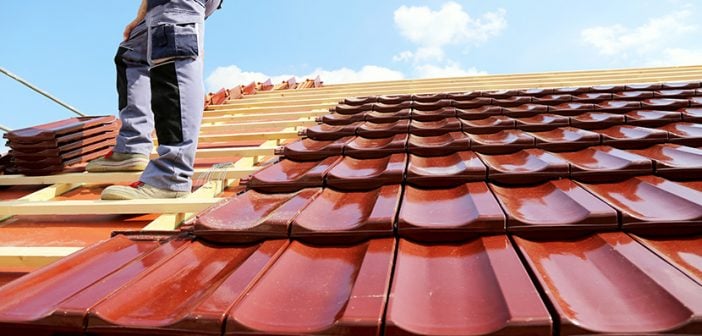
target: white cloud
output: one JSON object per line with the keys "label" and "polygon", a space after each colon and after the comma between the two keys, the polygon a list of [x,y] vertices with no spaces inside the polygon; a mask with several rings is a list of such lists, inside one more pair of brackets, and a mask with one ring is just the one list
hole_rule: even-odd
{"label": "white cloud", "polygon": [[398,54],[393,57],[393,61],[397,62],[408,61],[414,58],[414,53],[411,51],[404,51]]}
{"label": "white cloud", "polygon": [[[318,75],[325,84],[335,84],[359,82],[366,82],[396,80],[400,80],[405,78],[403,73],[387,68],[371,65],[367,65],[356,71],[348,68],[343,68],[332,70],[317,69],[310,74],[299,76],[294,76],[300,81],[309,78],[316,78]],[[244,85],[253,81],[262,82],[270,78],[273,83],[278,83],[293,77],[293,75],[280,75],[272,76],[265,73],[244,71],[236,65],[231,65],[224,67],[218,67],[207,77],[206,82],[208,91],[212,92],[217,91],[222,88],[231,88],[238,85]]]}
{"label": "white cloud", "polygon": [[625,58],[631,53],[643,54],[659,50],[669,44],[671,40],[683,34],[694,32],[698,27],[688,19],[693,15],[690,9],[684,9],[656,18],[649,19],[645,24],[632,28],[617,24],[609,26],[599,26],[587,28],[581,31],[581,36],[585,42],[595,47],[600,54],[607,55],[618,55]]}
{"label": "white cloud", "polygon": [[442,66],[433,65],[429,64],[425,65],[419,65],[415,67],[416,74],[420,78],[441,78],[452,77],[471,76],[486,75],[487,72],[478,70],[474,67],[464,69],[458,64],[450,61],[448,65]]}
{"label": "white cloud", "polygon": [[690,65],[698,65],[702,64],[702,50],[691,50],[679,48],[665,48],[659,57],[648,62],[647,64],[651,66],[667,66]]}

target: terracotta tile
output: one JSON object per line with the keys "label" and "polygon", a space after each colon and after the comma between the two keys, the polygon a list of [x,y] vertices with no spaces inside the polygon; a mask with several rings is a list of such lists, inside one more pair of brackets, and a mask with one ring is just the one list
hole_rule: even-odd
{"label": "terracotta tile", "polygon": [[442,156],[461,151],[468,150],[470,147],[470,139],[467,134],[460,132],[450,132],[441,135],[433,136],[419,136],[411,134],[408,141],[408,153],[424,156]]}
{"label": "terracotta tile", "polygon": [[687,185],[681,182],[674,182],[655,176],[642,176],[616,183],[583,185],[588,190],[617,209],[621,215],[622,228],[638,232],[647,232],[672,234],[693,231],[700,231],[700,225],[702,221],[702,185]]}
{"label": "terracotta tile", "polygon": [[625,85],[597,85],[595,86],[591,86],[590,89],[591,92],[599,92],[612,93],[626,90],[626,89]]}
{"label": "terracotta tile", "polygon": [[535,96],[542,96],[552,94],[554,93],[554,89],[550,88],[532,88],[530,89],[522,89],[518,90],[518,91],[520,95]]}
{"label": "terracotta tile", "polygon": [[35,150],[38,149],[48,149],[61,148],[65,150],[77,148],[84,144],[86,140],[92,143],[98,142],[106,139],[110,137],[114,137],[120,126],[120,122],[115,122],[108,124],[103,124],[82,130],[46,140],[38,141],[22,142],[8,141],[7,145],[14,149],[20,150],[27,149]]}
{"label": "terracotta tile", "polygon": [[546,242],[537,242],[515,237],[516,242],[553,305],[560,323],[560,331],[562,335],[588,334],[592,333],[631,334],[667,333],[676,334],[698,334],[702,331],[699,317],[702,313],[702,292],[699,285],[622,232],[599,234],[574,240]]}
{"label": "terracotta tile", "polygon": [[421,245],[405,240],[400,240],[392,287],[386,317],[385,335],[552,335],[551,318],[508,239],[504,236],[492,236],[473,240],[462,244],[440,245]]}
{"label": "terracotta tile", "polygon": [[626,115],[626,123],[630,125],[649,127],[655,127],[682,120],[682,116],[681,112],[651,110],[638,110],[629,112]]}
{"label": "terracotta tile", "polygon": [[372,104],[372,110],[378,112],[397,112],[402,110],[411,108],[413,102],[409,101],[402,101],[404,102],[394,104],[376,103]]}
{"label": "terracotta tile", "polygon": [[537,234],[546,230],[556,231],[609,230],[617,229],[618,225],[616,211],[603,202],[592,195],[572,181],[567,179],[548,182],[534,187],[502,187],[491,184],[491,188],[507,215],[507,231],[513,232]]}
{"label": "terracotta tile", "polygon": [[682,117],[683,121],[689,122],[700,123],[702,122],[702,108],[686,108],[678,110],[682,112]]}
{"label": "terracotta tile", "polygon": [[577,95],[573,97],[573,102],[586,103],[600,103],[606,101],[613,100],[613,95],[610,90],[606,92],[598,92],[584,93]]}
{"label": "terracotta tile", "polygon": [[363,336],[380,334],[381,325],[389,284],[395,243],[393,239],[378,239],[351,246],[317,247],[293,242],[261,278],[233,308],[227,315],[225,335],[266,335],[277,334],[294,335],[305,334],[336,335],[347,334]]}
{"label": "terracotta tile", "polygon": [[456,117],[456,109],[452,107],[443,107],[443,108],[428,110],[424,110],[413,109],[411,113],[411,119],[419,121],[437,121],[446,118]]}
{"label": "terracotta tile", "polygon": [[321,193],[321,188],[311,188],[292,193],[265,194],[251,190],[226,200],[198,214],[194,223],[193,231],[196,236],[209,241],[227,243],[246,243],[271,238],[287,238],[290,225],[296,215]]}
{"label": "terracotta tile", "polygon": [[478,108],[468,109],[456,109],[456,116],[461,119],[466,120],[471,120],[482,119],[487,118],[493,116],[498,116],[503,114],[505,110],[504,108],[497,106],[490,105],[488,106],[483,106]]}
{"label": "terracotta tile", "polygon": [[406,101],[410,101],[411,99],[411,95],[382,95],[377,97],[379,98],[377,99],[379,103],[390,104],[397,104],[402,103]]}
{"label": "terracotta tile", "polygon": [[621,180],[634,176],[647,175],[652,174],[654,165],[652,161],[645,157],[626,151],[607,146],[594,146],[575,152],[571,152],[557,153],[556,155],[566,160],[570,165],[570,171],[571,178],[578,181],[591,182],[609,182]]}
{"label": "terracotta tile", "polygon": [[667,83],[663,83],[661,87],[661,89],[668,90],[676,90],[689,89],[700,88],[700,82],[669,82]]}
{"label": "terracotta tile", "polygon": [[322,116],[319,121],[325,124],[334,126],[347,125],[359,122],[365,120],[367,112],[365,113],[360,113],[348,115],[341,114],[337,113],[333,113]]}
{"label": "terracotta tile", "polygon": [[398,231],[400,236],[419,241],[427,241],[431,242],[464,240],[482,233],[502,233],[505,229],[505,216],[496,200],[484,182],[472,182],[446,189],[423,189],[407,186],[403,197],[398,219]]}
{"label": "terracotta tile", "polygon": [[641,236],[633,236],[633,238],[661,257],[694,280],[702,286],[702,261],[699,256],[702,255],[702,236],[697,235],[695,236],[669,237]]}
{"label": "terracotta tile", "polygon": [[428,94],[413,94],[411,97],[412,100],[416,102],[432,102],[448,98],[448,95],[445,93],[430,93]]}
{"label": "terracotta tile", "polygon": [[336,140],[341,138],[355,135],[357,129],[364,123],[359,122],[345,125],[337,125],[335,126],[324,124],[317,125],[306,128],[301,134],[313,140],[323,141]]}
{"label": "terracotta tile", "polygon": [[669,89],[667,90],[662,90],[654,91],[654,97],[659,98],[686,98],[693,97],[697,94],[695,89]]}
{"label": "terracotta tile", "polygon": [[410,155],[407,171],[407,183],[417,187],[432,188],[437,188],[452,187],[469,182],[485,181],[487,171],[485,166],[475,153],[468,151],[461,151],[443,156],[429,157],[414,155]]}
{"label": "terracotta tile", "polygon": [[637,83],[635,84],[629,84],[625,86],[627,91],[638,91],[636,90],[644,91],[659,90],[663,88],[662,84],[660,83]]}
{"label": "terracotta tile", "polygon": [[498,99],[506,99],[514,96],[518,96],[521,92],[518,90],[510,89],[506,89],[504,90],[495,90],[485,91],[481,92],[481,96],[486,97]]}
{"label": "terracotta tile", "polygon": [[350,115],[362,113],[372,111],[373,107],[373,103],[364,103],[362,104],[353,105],[343,104],[339,104],[334,107],[330,108],[330,112],[341,114]]}
{"label": "terracotta tile", "polygon": [[365,122],[359,126],[356,132],[359,136],[366,138],[384,138],[391,137],[397,134],[406,134],[409,129],[410,121],[406,119],[388,123],[383,123]]}
{"label": "terracotta tile", "polygon": [[593,112],[595,109],[595,105],[588,103],[578,103],[572,102],[570,103],[564,103],[560,104],[550,107],[549,112],[560,115],[566,116],[570,116],[577,115],[587,112]]}
{"label": "terracotta tile", "polygon": [[302,240],[318,243],[334,243],[355,242],[374,237],[387,237],[393,235],[393,224],[399,205],[401,189],[401,185],[386,185],[380,188],[369,191],[343,192],[327,188],[306,207],[293,221],[291,229],[291,237]]}
{"label": "terracotta tile", "polygon": [[461,119],[462,127],[464,132],[472,134],[481,134],[496,133],[505,130],[514,129],[516,126],[514,119],[506,116],[501,115],[499,116],[493,116],[477,120],[465,120]]}
{"label": "terracotta tile", "polygon": [[458,109],[470,109],[479,108],[486,105],[493,105],[493,99],[485,97],[479,97],[473,99],[467,100],[463,100],[455,99],[453,106]]}
{"label": "terracotta tile", "polygon": [[353,97],[347,98],[340,102],[340,104],[354,105],[354,106],[367,104],[370,103],[374,103],[378,101],[378,97],[376,96],[365,96],[363,97]]}
{"label": "terracotta tile", "polygon": [[319,161],[331,156],[341,155],[346,144],[355,139],[355,137],[346,137],[333,141],[318,141],[310,139],[302,139],[288,144],[276,151],[276,154],[281,155],[291,160],[308,161]]}
{"label": "terracotta tile", "polygon": [[554,91],[557,94],[565,94],[576,95],[589,92],[591,88],[587,87],[561,87],[559,88],[555,88]]}
{"label": "terracotta tile", "polygon": [[646,99],[641,102],[643,109],[675,110],[681,108],[690,107],[690,102],[686,99],[679,99],[657,98],[653,98],[651,99]]}
{"label": "terracotta tile", "polygon": [[446,94],[446,98],[448,99],[461,100],[469,100],[480,97],[481,95],[481,91],[466,91],[462,92],[451,92]]}
{"label": "terracotta tile", "polygon": [[602,135],[602,144],[624,149],[641,148],[653,145],[655,144],[667,142],[668,138],[668,133],[664,131],[630,125],[620,125],[597,131],[596,132]]}
{"label": "terracotta tile", "polygon": [[17,168],[19,173],[26,175],[38,176],[47,175],[70,170],[74,166],[79,171],[83,170],[83,164],[92,160],[104,156],[113,149],[110,145],[81,155],[73,158],[60,161],[55,158],[44,158],[40,160],[35,160],[30,161],[15,159],[13,162]]}
{"label": "terracotta tile", "polygon": [[632,91],[626,91],[618,92],[613,94],[613,100],[639,100],[651,98],[654,98],[654,92],[646,90],[634,90]]}
{"label": "terracotta tile", "polygon": [[543,96],[534,99],[534,103],[540,104],[551,105],[555,105],[563,103],[571,102],[573,100],[573,96],[569,94],[552,94]]}
{"label": "terracotta tile", "polygon": [[412,107],[413,110],[424,111],[429,111],[452,107],[454,100],[450,99],[443,99],[429,102],[413,102]]}
{"label": "terracotta tile", "polygon": [[360,136],[355,138],[344,147],[344,155],[360,158],[374,158],[383,157],[392,154],[405,152],[408,138],[408,134],[397,134],[393,136],[385,138],[373,139],[365,138]]}
{"label": "terracotta tile", "polygon": [[[693,97],[689,99],[689,106],[692,107],[702,107],[702,97],[698,97]],[[699,96],[701,91],[702,93],[702,90],[698,89],[698,94]]]}
{"label": "terracotta tile", "polygon": [[480,155],[481,160],[488,166],[488,179],[491,181],[506,184],[529,184],[540,183],[548,180],[568,177],[569,171],[567,162],[551,153],[538,149],[533,148],[519,151],[515,153],[503,155]]}
{"label": "terracotta tile", "polygon": [[279,162],[262,169],[250,176],[246,184],[247,188],[254,189],[258,191],[271,193],[282,192],[294,192],[304,188],[321,187],[324,185],[324,179],[327,174],[342,158],[334,156],[320,161],[302,161],[298,162],[290,160],[284,159]]}
{"label": "terracotta tile", "polygon": [[17,150],[16,148],[12,148],[12,154],[16,163],[19,161],[31,161],[40,160],[43,162],[49,162],[59,164],[64,162],[101,149],[114,146],[116,133],[115,132],[102,139],[87,139],[78,144],[69,144],[65,148],[43,149],[39,150],[35,149],[27,150]]}
{"label": "terracotta tile", "polygon": [[545,131],[560,127],[565,127],[569,126],[569,118],[553,114],[547,114],[539,114],[532,117],[522,118],[515,118],[516,128],[526,131]]}
{"label": "terracotta tile", "polygon": [[550,108],[549,106],[540,104],[525,104],[515,107],[505,108],[504,115],[520,118],[523,117],[530,117],[549,112]]}
{"label": "terracotta tile", "polygon": [[508,107],[514,107],[533,102],[533,97],[527,96],[512,96],[508,98],[499,98],[494,100],[493,104],[497,106]]}
{"label": "terracotta tile", "polygon": [[695,179],[699,177],[702,172],[702,150],[692,147],[683,146],[674,144],[659,144],[646,149],[634,150],[629,151],[649,158],[653,160],[655,164],[655,171],[657,175],[667,178],[678,179]]}
{"label": "terracotta tile", "polygon": [[594,109],[597,111],[616,113],[624,113],[628,111],[640,109],[642,108],[642,104],[638,101],[616,100],[611,100],[609,101],[605,101],[594,105]]}
{"label": "terracotta tile", "polygon": [[400,120],[410,119],[411,115],[411,109],[405,109],[395,112],[366,112],[365,119],[370,122],[377,123],[392,123],[396,122]]}
{"label": "terracotta tile", "polygon": [[542,132],[533,132],[529,133],[535,138],[536,147],[546,150],[555,152],[568,151],[572,151],[600,144],[600,135],[594,132],[571,127],[564,127]]}
{"label": "terracotta tile", "polygon": [[625,123],[625,115],[602,112],[588,112],[582,114],[570,117],[570,124],[572,127],[589,130],[606,128]]}
{"label": "terracotta tile", "polygon": [[415,120],[412,121],[410,125],[410,131],[413,135],[426,136],[435,136],[452,132],[456,132],[461,131],[461,123],[458,118],[446,118],[441,120],[435,121],[428,121],[424,122]]}
{"label": "terracotta tile", "polygon": [[345,190],[366,190],[378,188],[384,185],[402,183],[407,163],[407,154],[403,153],[398,153],[384,157],[372,159],[358,159],[351,157],[345,157],[333,166],[326,176],[327,185],[336,189]]}
{"label": "terracotta tile", "polygon": [[156,331],[164,334],[181,333],[211,335],[221,335],[224,325],[224,318],[230,306],[241,298],[249,284],[255,281],[286,247],[288,243],[284,240],[274,240],[255,245],[226,247],[209,245],[196,241],[183,246],[167,260],[132,280],[129,284],[113,292],[103,301],[89,311],[87,334],[113,334],[117,333],[151,335]]}
{"label": "terracotta tile", "polygon": [[97,116],[95,117],[80,117],[70,118],[58,121],[16,130],[9,132],[3,136],[11,142],[16,142],[29,143],[54,139],[61,136],[99,126],[107,124],[111,124],[117,122],[115,116]]}
{"label": "terracotta tile", "polygon": [[669,136],[670,142],[683,145],[696,147],[698,146],[702,146],[702,124],[698,123],[679,122],[660,127],[657,129],[667,131]]}
{"label": "terracotta tile", "polygon": [[487,154],[491,155],[512,153],[522,149],[530,148],[534,147],[534,137],[520,130],[505,130],[490,134],[469,134],[471,141],[471,149],[482,154]]}
{"label": "terracotta tile", "polygon": [[0,288],[0,295],[4,298],[0,304],[0,332],[4,334],[10,333],[19,334],[50,334],[47,330],[54,332],[83,332],[83,318],[87,311],[78,312],[72,316],[62,316],[56,313],[62,303],[94,283],[158,247],[158,242],[134,242],[120,235],[114,238],[83,250],[26,276],[20,280]]}

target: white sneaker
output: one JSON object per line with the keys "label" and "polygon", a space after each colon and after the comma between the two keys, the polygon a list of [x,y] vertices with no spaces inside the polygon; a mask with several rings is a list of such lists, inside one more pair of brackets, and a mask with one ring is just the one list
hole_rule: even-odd
{"label": "white sneaker", "polygon": [[180,198],[191,194],[188,192],[171,191],[171,190],[157,188],[143,183],[144,182],[135,182],[128,186],[120,186],[118,185],[110,186],[103,190],[101,197],[102,200],[124,200],[147,199],[159,199]]}

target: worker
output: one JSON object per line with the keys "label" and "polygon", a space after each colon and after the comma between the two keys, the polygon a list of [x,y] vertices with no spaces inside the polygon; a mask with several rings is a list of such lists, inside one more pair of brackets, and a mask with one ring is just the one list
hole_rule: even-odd
{"label": "worker", "polygon": [[[204,104],[203,65],[203,39],[205,19],[221,6],[222,0],[142,0],[137,17],[127,25],[115,59],[117,70],[117,87],[119,102],[119,115],[122,125],[113,151],[104,157],[89,162],[85,169],[90,172],[142,171],[139,181],[127,186],[116,185],[107,187],[100,196],[104,200],[122,200],[185,197],[191,192],[195,156]],[[158,140],[157,157],[149,160],[153,147],[151,133],[155,129]]]}

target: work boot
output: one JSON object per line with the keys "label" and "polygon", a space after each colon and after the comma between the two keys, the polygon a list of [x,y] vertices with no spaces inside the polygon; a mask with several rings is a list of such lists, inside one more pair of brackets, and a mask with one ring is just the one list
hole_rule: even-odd
{"label": "work boot", "polygon": [[190,193],[188,192],[171,191],[171,190],[157,188],[143,183],[144,182],[135,182],[128,186],[124,186],[116,185],[110,186],[103,190],[101,197],[102,200],[126,200],[145,199],[180,198],[188,195]]}
{"label": "work boot", "polygon": [[118,153],[114,152],[110,152],[103,157],[89,162],[86,166],[86,171],[91,172],[115,172],[138,171],[143,171],[149,163],[149,157],[142,154]]}

